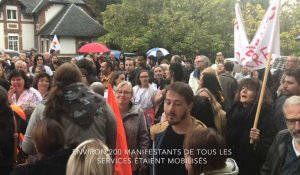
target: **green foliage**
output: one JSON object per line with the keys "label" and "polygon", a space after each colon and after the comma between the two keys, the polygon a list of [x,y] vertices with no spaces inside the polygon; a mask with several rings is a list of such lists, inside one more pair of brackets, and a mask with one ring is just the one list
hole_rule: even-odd
{"label": "green foliage", "polygon": [[296,55],[300,56],[300,41],[295,41],[295,38],[300,35],[300,4],[294,5],[291,2],[293,1],[288,1],[283,5],[282,10],[282,12],[280,17],[281,21],[281,36],[280,34],[281,41],[281,45],[282,55]]}
{"label": "green foliage", "polygon": [[233,6],[229,9],[224,9],[232,1],[216,0],[205,1],[193,0],[123,0],[122,4],[109,5],[103,15],[103,22],[105,29],[109,31],[105,36],[101,37],[102,42],[109,44],[119,45],[121,49],[127,52],[142,51],[146,51],[153,47],[164,47],[174,54],[180,54],[193,55],[197,53],[210,55],[214,55],[217,51],[226,49],[226,43],[232,40],[233,27]]}
{"label": "green foliage", "polygon": [[[230,0],[211,0],[207,1],[195,0],[122,0],[122,2],[105,6],[105,10],[101,15],[103,20],[103,24],[108,33],[99,39],[108,45],[112,45],[116,46],[121,50],[127,52],[146,51],[151,48],[156,47],[162,47],[167,49],[173,54],[184,54],[190,56],[197,54],[203,54],[207,55],[212,59],[217,51],[223,51],[226,57],[233,57],[233,34],[234,10],[234,5],[236,1]],[[295,37],[300,35],[300,5],[294,6],[288,3],[293,0],[288,0],[282,9],[280,20],[281,28],[281,43],[282,55],[296,54],[300,54],[300,41],[295,41]],[[268,6],[268,1],[262,0],[242,0],[241,5],[246,27],[248,38],[251,40],[259,26]],[[107,0],[88,0],[88,1],[97,3],[101,1],[110,2]],[[104,8],[100,4],[97,9]]]}
{"label": "green foliage", "polygon": [[244,19],[245,26],[247,33],[248,39],[251,41],[255,34],[258,29],[264,15],[266,10],[262,8],[262,5],[260,4],[253,4],[248,2],[242,10],[243,15]]}

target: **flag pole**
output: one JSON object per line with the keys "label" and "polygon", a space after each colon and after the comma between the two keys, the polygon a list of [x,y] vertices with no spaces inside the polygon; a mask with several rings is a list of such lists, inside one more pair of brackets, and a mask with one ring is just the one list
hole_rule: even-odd
{"label": "flag pole", "polygon": [[[259,98],[258,106],[256,112],[255,118],[253,126],[253,128],[257,129],[258,123],[260,116],[261,109],[263,102],[265,94],[266,88],[266,86],[267,82],[270,69],[270,65],[272,53],[271,52],[268,54],[266,66],[264,74],[263,83],[262,82],[261,92]],[[254,142],[254,140],[252,139],[250,139],[250,144],[253,144]]]}

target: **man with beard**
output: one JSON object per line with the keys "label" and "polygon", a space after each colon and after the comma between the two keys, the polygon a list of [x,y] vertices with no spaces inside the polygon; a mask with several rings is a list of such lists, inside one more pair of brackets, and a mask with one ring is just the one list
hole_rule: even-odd
{"label": "man with beard", "polygon": [[282,108],[282,106],[286,99],[291,96],[295,95],[299,96],[300,94],[300,68],[296,68],[296,69],[287,70],[285,73],[280,89],[281,93],[282,96],[278,98],[275,102],[274,109],[274,115],[275,119],[274,120],[276,127],[277,131],[279,131],[287,128],[284,119],[284,114]]}
{"label": "man with beard", "polygon": [[284,104],[283,109],[285,117],[286,124],[288,129],[282,131],[278,133],[273,143],[268,152],[266,160],[261,170],[261,175],[279,175],[277,174],[284,175],[299,175],[300,169],[300,110],[300,96],[292,96],[287,99]]}
{"label": "man with beard", "polygon": [[51,64],[49,64],[49,66],[52,71],[56,71],[59,66],[61,65],[61,61],[58,59],[57,55],[52,55],[51,60]]}
{"label": "man with beard", "polygon": [[193,104],[193,92],[191,88],[188,84],[180,82],[175,82],[166,88],[166,96],[164,102],[164,112],[166,116],[166,121],[153,126],[150,131],[151,138],[154,146],[152,154],[149,156],[153,157],[154,162],[149,162],[154,164],[151,169],[155,175],[175,174],[186,175],[188,174],[185,168],[184,163],[184,157],[183,144],[184,138],[188,131],[192,128],[197,126],[206,127],[203,123],[197,120],[191,116],[191,111]]}

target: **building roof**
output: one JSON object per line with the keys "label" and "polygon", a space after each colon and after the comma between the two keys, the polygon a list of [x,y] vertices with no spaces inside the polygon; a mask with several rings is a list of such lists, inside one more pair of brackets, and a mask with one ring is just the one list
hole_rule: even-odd
{"label": "building roof", "polygon": [[52,3],[69,4],[73,3],[76,4],[84,4],[86,3],[82,0],[18,0],[25,6],[26,12],[27,13],[34,13],[38,12],[46,6],[47,4]]}
{"label": "building roof", "polygon": [[56,34],[58,36],[73,36],[92,37],[104,35],[105,31],[102,25],[91,17],[82,9],[74,4],[69,4],[67,6],[42,28],[38,34],[41,35],[47,36]]}
{"label": "building roof", "polygon": [[27,13],[32,13],[33,9],[42,1],[44,0],[18,0],[24,5],[26,12]]}

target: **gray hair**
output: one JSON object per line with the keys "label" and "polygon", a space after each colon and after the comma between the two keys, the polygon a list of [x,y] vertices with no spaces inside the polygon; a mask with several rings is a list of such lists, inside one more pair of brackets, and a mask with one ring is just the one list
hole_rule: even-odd
{"label": "gray hair", "polygon": [[203,61],[206,65],[208,68],[211,64],[211,61],[210,60],[207,56],[203,55],[198,56],[200,57],[204,60]]}
{"label": "gray hair", "polygon": [[283,110],[289,106],[294,105],[300,105],[300,96],[299,96],[293,95],[295,96],[292,96],[286,99],[283,105]]}

